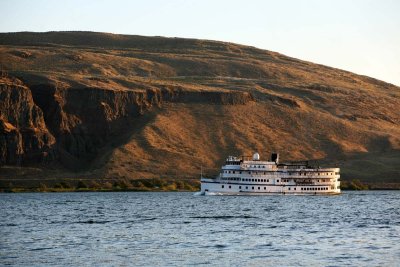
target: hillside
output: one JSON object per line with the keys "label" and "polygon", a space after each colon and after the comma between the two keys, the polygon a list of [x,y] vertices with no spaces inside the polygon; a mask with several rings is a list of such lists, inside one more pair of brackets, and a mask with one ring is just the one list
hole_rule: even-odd
{"label": "hillside", "polygon": [[209,174],[215,174],[227,155],[248,155],[258,151],[263,159],[272,151],[279,151],[283,160],[299,160],[310,159],[341,166],[343,180],[357,179],[381,187],[396,187],[400,185],[400,88],[388,83],[350,72],[292,58],[278,53],[236,44],[205,40],[121,35],[87,32],[59,32],[37,33],[24,32],[20,33],[0,33],[0,68],[2,72],[0,83],[0,165],[0,181],[4,184],[22,184],[43,181],[47,178],[125,179],[154,178],[197,178],[202,165]]}

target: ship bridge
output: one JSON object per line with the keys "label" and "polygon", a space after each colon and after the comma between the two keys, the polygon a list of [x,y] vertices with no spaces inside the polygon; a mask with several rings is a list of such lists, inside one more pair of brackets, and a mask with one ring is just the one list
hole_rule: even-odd
{"label": "ship bridge", "polygon": [[261,171],[266,171],[277,170],[277,163],[279,159],[279,155],[273,152],[271,156],[271,161],[261,161],[258,153],[256,153],[252,156],[243,156],[239,157],[229,156],[226,160],[225,164],[222,168],[223,173],[231,173],[230,171],[238,170]]}

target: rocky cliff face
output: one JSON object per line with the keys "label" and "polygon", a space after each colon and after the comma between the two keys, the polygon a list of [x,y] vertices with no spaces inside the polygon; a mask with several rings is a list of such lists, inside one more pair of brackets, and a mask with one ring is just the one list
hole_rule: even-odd
{"label": "rocky cliff face", "polygon": [[98,151],[109,139],[110,135],[119,133],[123,128],[127,121],[134,118],[147,111],[155,104],[157,105],[159,101],[152,98],[148,98],[143,92],[123,92],[97,88],[64,88],[46,84],[39,84],[30,86],[35,101],[44,113],[45,121],[51,132],[55,137],[57,142],[57,151],[61,161],[65,166],[73,168],[81,167],[88,163],[96,155]]}
{"label": "rocky cliff face", "polygon": [[0,164],[22,164],[39,163],[48,160],[52,158],[53,146],[55,142],[54,137],[49,132],[44,121],[43,113],[39,107],[35,105],[30,90],[17,79],[3,77],[0,81]]}
{"label": "rocky cliff face", "polygon": [[182,88],[165,87],[142,90],[116,90],[104,88],[86,87],[77,88],[65,87],[50,82],[26,85],[16,78],[6,78],[2,80],[0,99],[1,107],[0,114],[2,131],[0,147],[1,157],[1,164],[25,164],[58,161],[68,168],[75,169],[85,168],[98,154],[99,150],[114,137],[129,131],[131,127],[140,127],[134,123],[136,118],[155,108],[161,107],[163,103],[201,103],[223,105],[240,105],[254,100],[250,93],[242,92],[212,92],[202,91],[196,92],[186,91]]}

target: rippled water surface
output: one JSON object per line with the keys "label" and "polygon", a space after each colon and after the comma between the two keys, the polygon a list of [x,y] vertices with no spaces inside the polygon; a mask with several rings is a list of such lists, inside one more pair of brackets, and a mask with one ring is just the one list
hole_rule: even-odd
{"label": "rippled water surface", "polygon": [[40,193],[0,194],[0,265],[37,266],[59,265],[132,266],[200,265],[293,266],[400,266],[400,191],[376,191],[372,192],[346,192],[339,196],[195,196],[191,193],[140,193],[134,192],[112,193]]}

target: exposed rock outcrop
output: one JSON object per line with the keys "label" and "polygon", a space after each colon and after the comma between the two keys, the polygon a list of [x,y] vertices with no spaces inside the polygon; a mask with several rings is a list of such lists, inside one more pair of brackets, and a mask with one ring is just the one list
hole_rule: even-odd
{"label": "exposed rock outcrop", "polygon": [[17,164],[33,162],[40,162],[51,159],[50,154],[65,166],[74,169],[83,167],[92,159],[97,156],[98,151],[109,141],[111,136],[116,136],[130,130],[129,127],[135,124],[135,118],[142,115],[155,107],[161,107],[163,102],[190,103],[203,103],[225,105],[245,104],[254,100],[251,94],[246,92],[215,92],[201,91],[195,92],[185,91],[181,88],[156,88],[144,90],[117,90],[91,87],[79,88],[68,88],[55,85],[51,83],[31,84],[29,88],[18,80],[9,78],[1,84],[1,126],[2,135],[0,143],[1,164]]}
{"label": "exposed rock outcrop", "polygon": [[154,104],[158,106],[159,100],[147,97],[146,92],[124,91],[119,91],[96,88],[58,88],[55,86],[47,84],[31,85],[32,94],[36,102],[41,108],[45,115],[45,120],[52,134],[56,137],[58,150],[62,163],[69,167],[81,167],[97,154],[98,150],[109,140],[110,135],[115,134],[117,135],[125,130],[129,121],[149,110]]}
{"label": "exposed rock outcrop", "polygon": [[30,90],[18,80],[4,77],[0,81],[0,164],[25,164],[42,162],[50,158],[55,141],[54,137],[50,134],[45,124],[42,111],[34,104]]}

